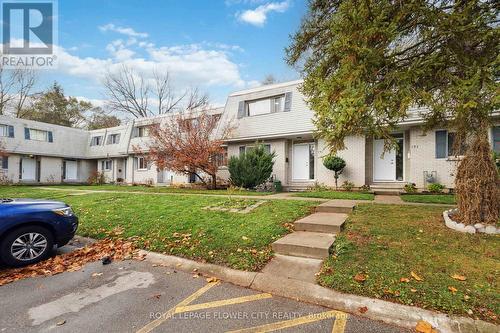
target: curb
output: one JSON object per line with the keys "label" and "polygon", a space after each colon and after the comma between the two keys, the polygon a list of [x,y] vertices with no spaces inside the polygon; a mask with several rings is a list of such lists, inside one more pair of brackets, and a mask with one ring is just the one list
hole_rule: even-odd
{"label": "curb", "polygon": [[[375,320],[413,330],[420,319],[426,321],[443,333],[496,333],[500,330],[497,325],[480,320],[457,316],[450,316],[445,314],[418,308],[366,297],[341,293],[315,284],[258,272],[250,272],[237,270],[217,265],[198,262],[178,257],[140,250],[140,254],[145,254],[145,261],[166,266],[190,273],[195,269],[200,273],[240,286],[253,289],[296,300],[327,307]],[[368,311],[364,313],[359,312],[359,307],[367,307]]]}

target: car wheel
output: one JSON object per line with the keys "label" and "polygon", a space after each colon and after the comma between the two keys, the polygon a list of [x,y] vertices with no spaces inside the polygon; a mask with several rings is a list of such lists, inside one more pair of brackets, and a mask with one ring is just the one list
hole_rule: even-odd
{"label": "car wheel", "polygon": [[4,263],[10,266],[22,266],[32,264],[40,261],[48,257],[52,250],[54,242],[53,236],[51,232],[45,228],[38,226],[26,226],[13,230],[7,234],[0,244],[0,257]]}

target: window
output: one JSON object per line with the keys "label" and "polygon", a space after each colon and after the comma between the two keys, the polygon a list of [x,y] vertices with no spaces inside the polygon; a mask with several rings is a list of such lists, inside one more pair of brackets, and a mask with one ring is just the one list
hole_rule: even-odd
{"label": "window", "polygon": [[[246,146],[240,146],[239,149],[239,154],[240,156],[247,152],[255,147],[254,145],[250,145]],[[267,153],[271,153],[271,145],[269,144],[263,144],[264,148]]]}
{"label": "window", "polygon": [[120,134],[109,134],[107,140],[107,144],[118,144],[120,139]]}
{"label": "window", "polygon": [[136,127],[136,137],[145,137],[149,136],[149,128],[146,126]]}
{"label": "window", "polygon": [[284,102],[285,98],[283,94],[282,95],[269,98],[252,101],[247,102],[247,115],[252,116],[271,113],[280,112],[284,111]]}
{"label": "window", "polygon": [[111,171],[112,169],[112,160],[105,160],[101,162],[101,169],[105,171]]}
{"label": "window", "polygon": [[30,128],[25,128],[25,139],[27,140],[44,141],[49,142],[53,142],[53,135],[51,131],[48,131]]}
{"label": "window", "polygon": [[102,141],[103,137],[101,136],[95,136],[93,137],[92,137],[90,145],[93,146],[98,146],[102,144]]}
{"label": "window", "polygon": [[498,153],[500,153],[500,126],[496,126],[492,128],[492,146],[494,151]]}
{"label": "window", "polygon": [[444,130],[439,130],[435,132],[436,140],[435,144],[436,150],[436,158],[446,158],[452,156],[460,156],[464,154],[465,150],[465,146],[460,146],[456,152],[455,143],[455,133]]}
{"label": "window", "polygon": [[2,156],[4,157],[0,157],[0,169],[3,170],[7,170],[8,168],[8,156]]}
{"label": "window", "polygon": [[140,170],[147,170],[148,168],[147,163],[144,157],[137,157],[137,169]]}
{"label": "window", "polygon": [[279,96],[271,99],[271,111],[272,113],[279,112],[283,112],[284,110],[284,96]]}
{"label": "window", "polygon": [[218,153],[215,157],[216,161],[216,165],[219,167],[227,166],[228,155],[228,151],[227,147],[223,147],[224,150],[223,153],[219,154]]}
{"label": "window", "polygon": [[13,138],[14,136],[14,127],[9,125],[1,124],[0,125],[0,137],[9,137]]}

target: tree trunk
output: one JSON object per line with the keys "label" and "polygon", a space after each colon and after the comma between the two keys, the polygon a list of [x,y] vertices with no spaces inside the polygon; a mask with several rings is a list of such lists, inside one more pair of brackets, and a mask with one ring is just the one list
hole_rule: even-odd
{"label": "tree trunk", "polygon": [[467,225],[472,225],[477,223],[490,224],[496,224],[500,215],[500,183],[497,169],[492,157],[492,154],[486,131],[476,136],[472,141],[464,157],[458,166],[455,182],[459,215],[459,221]]}
{"label": "tree trunk", "polygon": [[210,176],[212,176],[212,189],[216,190],[217,188],[217,183],[216,176],[215,174]]}
{"label": "tree trunk", "polygon": [[338,179],[339,177],[336,171],[334,176],[335,180],[335,187],[337,191],[338,189]]}

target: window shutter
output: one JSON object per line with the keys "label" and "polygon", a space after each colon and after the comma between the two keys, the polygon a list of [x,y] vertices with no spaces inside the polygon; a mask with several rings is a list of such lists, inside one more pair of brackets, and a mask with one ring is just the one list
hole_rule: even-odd
{"label": "window shutter", "polygon": [[138,159],[136,156],[133,160],[133,169],[136,170],[138,169]]}
{"label": "window shutter", "polygon": [[245,155],[245,146],[240,146],[239,149],[239,154],[241,157],[244,153]]}
{"label": "window shutter", "polygon": [[108,134],[106,142],[106,144],[111,144],[111,135]]}
{"label": "window shutter", "polygon": [[435,142],[436,158],[446,158],[447,156],[447,131],[445,130],[440,130],[435,132]]}
{"label": "window shutter", "polygon": [[132,137],[134,138],[139,136],[139,129],[138,127],[134,127],[133,129],[133,133]]}
{"label": "window shutter", "polygon": [[4,156],[1,158],[2,162],[2,169],[8,169],[8,157],[6,156]]}
{"label": "window shutter", "polygon": [[287,92],[285,95],[285,101],[284,108],[284,112],[291,112],[292,92]]}
{"label": "window shutter", "polygon": [[30,129],[28,128],[24,128],[25,135],[25,139],[28,140],[30,140]]}
{"label": "window shutter", "polygon": [[105,161],[101,161],[101,172],[104,171],[105,167]]}
{"label": "window shutter", "polygon": [[14,126],[10,125],[8,127],[8,135],[10,138],[14,138]]}
{"label": "window shutter", "polygon": [[455,153],[454,149],[455,141],[455,133],[448,133],[447,142],[447,152],[448,156],[457,155],[459,155],[459,152]]}
{"label": "window shutter", "polygon": [[278,111],[276,107],[275,106],[275,98],[271,98],[269,99],[270,103],[270,112],[273,113],[277,112]]}
{"label": "window shutter", "polygon": [[53,142],[53,133],[54,132],[50,131],[48,133],[48,142]]}
{"label": "window shutter", "polygon": [[120,141],[120,134],[117,134],[116,137],[116,142],[114,143],[118,144]]}
{"label": "window shutter", "polygon": [[245,101],[240,101],[238,105],[238,115],[237,117],[238,119],[242,118],[246,116],[245,111]]}

